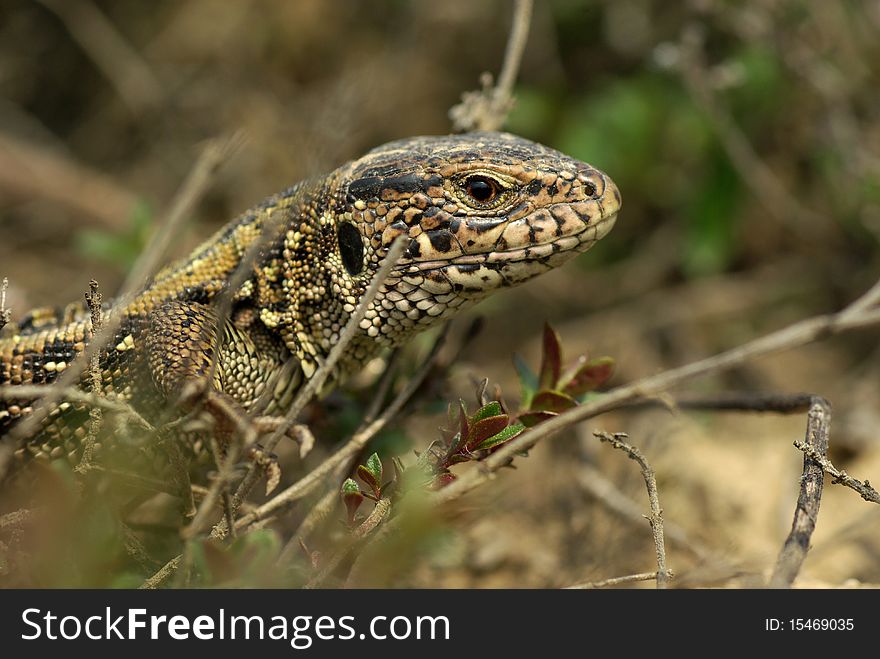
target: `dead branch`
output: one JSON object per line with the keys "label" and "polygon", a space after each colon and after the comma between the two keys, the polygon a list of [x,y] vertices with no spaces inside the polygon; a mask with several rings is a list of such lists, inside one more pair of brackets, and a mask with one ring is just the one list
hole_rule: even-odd
{"label": "dead branch", "polygon": [[[82,444],[82,455],[79,463],[75,469],[78,473],[84,473],[89,467],[93,459],[94,448],[102,421],[101,407],[94,406],[89,409],[89,421],[87,427],[87,432]],[[93,337],[102,327],[102,303],[103,297],[98,290],[98,282],[92,278],[90,282],[90,289],[84,296],[90,311],[91,323],[90,335]],[[99,355],[94,353],[89,361],[88,371],[92,393],[97,397],[102,397],[102,378]]]}
{"label": "dead branch", "polygon": [[[647,573],[641,573],[606,579],[600,581],[586,582],[582,582],[566,587],[566,589],[599,589],[613,586],[657,579],[660,580],[660,572],[649,572]],[[672,577],[673,573],[667,570],[666,575]]]}
{"label": "dead branch", "polygon": [[512,25],[506,48],[502,70],[498,78],[498,84],[494,86],[491,74],[486,72],[481,75],[481,90],[464,92],[461,102],[450,109],[449,116],[453,123],[453,130],[458,131],[483,130],[498,130],[503,126],[514,103],[513,94],[513,87],[519,68],[528,35],[534,0],[516,0]]}
{"label": "dead branch", "polygon": [[826,456],[810,444],[796,440],[793,445],[803,452],[807,457],[820,465],[823,471],[831,476],[833,484],[841,484],[857,492],[865,501],[880,504],[880,495],[868,480],[860,481],[852,477],[844,470],[838,470]]}
{"label": "dead branch", "polygon": [[666,589],[669,580],[670,574],[666,567],[666,559],[662,512],[659,502],[659,495],[657,489],[655,472],[638,448],[623,441],[628,436],[624,433],[611,434],[603,431],[597,431],[593,434],[602,441],[610,443],[614,448],[624,451],[633,460],[639,464],[647,488],[651,512],[648,518],[652,531],[656,552],[658,569],[656,573],[657,589]]}
{"label": "dead branch", "polygon": [[8,280],[5,276],[0,282],[0,330],[11,321],[11,311],[6,306],[6,299],[8,288]]}
{"label": "dead branch", "polygon": [[[769,587],[780,588],[790,587],[798,573],[809,549],[811,536],[817,520],[823,487],[823,466],[805,454],[801,485],[791,531],[784,544],[769,582]],[[830,404],[820,397],[816,396],[809,412],[805,440],[807,445],[822,457],[827,454],[831,411]]]}

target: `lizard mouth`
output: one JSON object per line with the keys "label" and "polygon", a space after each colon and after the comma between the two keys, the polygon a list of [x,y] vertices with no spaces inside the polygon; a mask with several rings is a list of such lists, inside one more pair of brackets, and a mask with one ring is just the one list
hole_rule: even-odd
{"label": "lizard mouth", "polygon": [[578,233],[556,238],[546,242],[528,245],[524,247],[504,249],[471,254],[464,254],[448,259],[423,260],[404,262],[397,270],[401,272],[422,272],[452,266],[509,263],[546,259],[554,255],[572,252],[571,256],[584,252],[609,232],[616,222],[617,212],[587,226]]}
{"label": "lizard mouth", "polygon": [[584,227],[582,231],[542,243],[517,248],[472,254],[466,254],[445,260],[431,260],[403,263],[394,270],[403,283],[421,289],[423,295],[441,296],[454,292],[463,298],[478,299],[495,289],[517,285],[559,266],[588,249],[612,229],[617,217],[616,213]]}

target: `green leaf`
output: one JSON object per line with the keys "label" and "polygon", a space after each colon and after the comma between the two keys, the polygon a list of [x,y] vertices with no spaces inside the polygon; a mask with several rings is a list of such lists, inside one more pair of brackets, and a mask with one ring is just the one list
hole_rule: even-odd
{"label": "green leaf", "polygon": [[499,401],[492,401],[483,407],[475,413],[471,420],[472,424],[489,417],[501,415],[503,412]]}
{"label": "green leaf", "polygon": [[499,432],[480,443],[475,449],[482,450],[488,449],[509,441],[523,432],[526,428],[523,423],[515,423],[505,428]]}
{"label": "green leaf", "polygon": [[531,411],[537,411],[562,412],[577,406],[577,402],[569,396],[563,393],[555,391],[540,391],[534,398],[532,402]]}
{"label": "green leaf", "polygon": [[374,477],[377,482],[381,483],[383,474],[383,466],[378,454],[375,452],[369,456],[365,465],[366,467]]}
{"label": "green leaf", "polygon": [[509,424],[509,417],[506,413],[482,419],[472,426],[472,427],[466,443],[468,450],[473,450],[478,444],[503,430]]}
{"label": "green leaf", "polygon": [[358,485],[355,480],[351,478],[347,478],[344,482],[341,489],[342,495],[343,497],[348,496],[355,494],[360,494],[360,489]]}
{"label": "green leaf", "polygon": [[545,322],[544,329],[543,339],[542,362],[540,371],[539,386],[540,389],[553,389],[558,381],[561,369],[561,349],[559,337],[549,324]]}

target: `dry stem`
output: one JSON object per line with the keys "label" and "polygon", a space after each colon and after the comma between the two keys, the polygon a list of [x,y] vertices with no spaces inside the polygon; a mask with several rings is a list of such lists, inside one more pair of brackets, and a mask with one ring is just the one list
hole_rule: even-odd
{"label": "dry stem", "polygon": [[610,443],[613,447],[627,453],[630,458],[638,462],[645,482],[649,498],[651,514],[648,518],[651,528],[656,551],[658,569],[656,573],[657,589],[663,589],[667,587],[670,576],[666,566],[666,559],[663,527],[662,510],[659,503],[659,496],[656,483],[655,472],[638,448],[622,440],[628,437],[625,433],[618,433],[612,434],[602,431],[598,431],[593,433],[601,441]]}

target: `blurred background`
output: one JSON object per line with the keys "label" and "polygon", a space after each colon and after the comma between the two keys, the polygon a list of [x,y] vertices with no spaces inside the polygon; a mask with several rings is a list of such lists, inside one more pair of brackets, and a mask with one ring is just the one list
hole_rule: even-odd
{"label": "blurred background", "polygon": [[[880,3],[874,1],[552,0],[536,4],[507,129],[596,165],[618,182],[625,203],[615,230],[598,246],[568,266],[478,306],[487,323],[453,370],[447,399],[472,398],[472,377],[489,377],[513,400],[518,394],[512,352],[536,364],[543,319],[557,327],[570,358],[587,351],[616,358],[613,386],[720,351],[807,316],[838,310],[880,277]],[[5,0],[0,10],[0,275],[10,279],[8,304],[18,318],[30,307],[76,301],[94,277],[108,294],[119,285],[207,140],[242,130],[248,141],[224,167],[174,247],[178,257],[239,212],[303,177],[321,174],[392,138],[450,132],[449,108],[487,72],[499,70],[513,12],[510,0],[436,2],[288,0]],[[652,569],[654,558],[647,522],[630,522],[595,497],[595,470],[648,511],[643,482],[633,463],[592,438],[592,429],[625,431],[656,466],[665,518],[687,537],[670,543],[669,565],[687,583],[751,584],[772,564],[791,523],[803,457],[790,443],[804,434],[805,418],[731,414],[642,412],[608,414],[544,445],[479,493],[407,569],[387,577],[389,586],[557,586]],[[825,395],[834,405],[831,459],[857,477],[880,481],[880,357],[876,330],[865,330],[745,365],[725,375],[694,382],[692,390],[804,391]],[[880,584],[880,515],[854,493],[828,483],[816,534],[799,583],[817,586]],[[430,412],[404,420],[396,432],[424,447],[442,417]]]}

